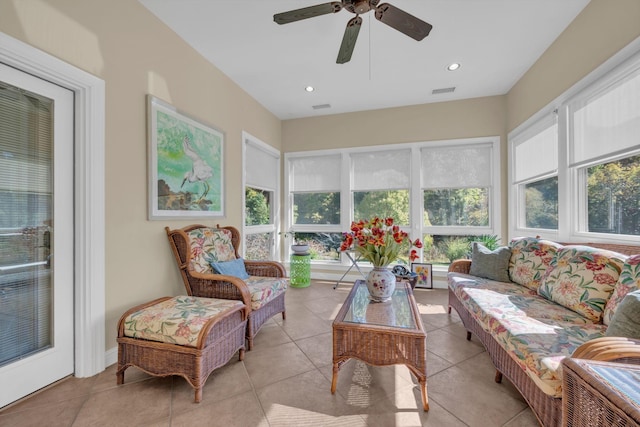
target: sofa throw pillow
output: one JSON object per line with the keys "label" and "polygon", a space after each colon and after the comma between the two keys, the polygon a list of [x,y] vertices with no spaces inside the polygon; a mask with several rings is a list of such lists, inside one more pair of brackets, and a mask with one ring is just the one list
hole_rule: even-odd
{"label": "sofa throw pillow", "polygon": [[231,261],[219,262],[211,262],[211,266],[216,273],[220,274],[233,276],[245,280],[250,277],[246,270],[243,258],[239,258]]}
{"label": "sofa throw pillow", "polygon": [[578,313],[595,323],[600,323],[606,303],[609,299],[617,282],[626,257],[617,253],[596,248],[576,245],[577,246],[567,246],[560,250],[552,262],[550,271],[543,281],[538,290],[538,294],[567,308]]}
{"label": "sofa throw pillow", "polygon": [[606,304],[603,316],[603,322],[605,325],[609,325],[612,318],[623,299],[628,293],[640,289],[640,255],[635,255],[628,257],[624,264],[619,278],[612,295]]}
{"label": "sofa throw pillow", "polygon": [[520,238],[515,238],[510,241],[511,256],[508,270],[511,281],[533,290],[537,290],[541,283],[553,259],[558,251],[562,248],[561,244],[543,239],[528,237],[522,237]]}
{"label": "sofa throw pillow", "polygon": [[507,247],[500,247],[493,251],[490,250],[478,242],[474,242],[472,246],[472,261],[470,269],[470,274],[472,275],[502,282],[510,282],[508,271],[509,262],[511,255],[511,250]]}
{"label": "sofa throw pillow", "polygon": [[235,252],[231,238],[231,231],[224,229],[202,227],[193,230],[188,233],[191,251],[190,269],[199,273],[212,273],[211,261],[222,262],[236,259]]}
{"label": "sofa throw pillow", "polygon": [[640,339],[640,290],[628,293],[618,307],[613,316],[605,333],[605,336],[617,336],[638,339]]}

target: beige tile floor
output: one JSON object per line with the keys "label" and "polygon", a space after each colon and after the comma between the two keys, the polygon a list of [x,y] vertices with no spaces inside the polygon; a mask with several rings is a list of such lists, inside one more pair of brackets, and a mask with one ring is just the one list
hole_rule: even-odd
{"label": "beige tile floor", "polygon": [[331,323],[350,289],[350,284],[341,284],[336,291],[330,282],[314,281],[309,288],[292,288],[286,293],[287,321],[279,316],[265,324],[256,338],[254,350],[246,353],[243,363],[236,357],[208,378],[200,405],[193,403],[193,391],[182,377],[154,378],[132,367],[125,372],[125,385],[116,386],[115,364],[94,377],[79,379],[71,377],[0,411],[0,426],[226,426],[256,427],[297,426],[380,426],[389,427],[412,426],[496,426],[515,427],[538,426],[535,417],[515,388],[505,379],[501,385],[494,382],[494,369],[487,354],[477,340],[466,341],[464,328],[456,314],[447,315],[447,294],[445,290],[416,289],[415,294],[427,334],[427,351],[429,412],[422,411],[419,385],[405,366],[372,367],[353,359],[341,367],[336,394],[331,395],[332,355]]}

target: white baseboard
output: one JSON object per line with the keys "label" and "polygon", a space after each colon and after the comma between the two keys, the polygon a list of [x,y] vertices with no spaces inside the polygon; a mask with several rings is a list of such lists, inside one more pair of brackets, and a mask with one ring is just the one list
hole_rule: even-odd
{"label": "white baseboard", "polygon": [[105,367],[108,367],[112,365],[117,363],[118,357],[118,351],[117,346],[107,350],[105,353]]}

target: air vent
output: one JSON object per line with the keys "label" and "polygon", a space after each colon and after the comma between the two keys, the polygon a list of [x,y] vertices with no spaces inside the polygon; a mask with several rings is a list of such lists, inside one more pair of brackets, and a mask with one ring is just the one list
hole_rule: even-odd
{"label": "air vent", "polygon": [[315,110],[321,109],[330,108],[331,108],[331,105],[329,104],[318,104],[320,105],[315,105],[311,107]]}
{"label": "air vent", "polygon": [[455,91],[455,87],[448,87],[450,88],[446,88],[434,89],[432,92],[433,95],[439,94],[450,93]]}

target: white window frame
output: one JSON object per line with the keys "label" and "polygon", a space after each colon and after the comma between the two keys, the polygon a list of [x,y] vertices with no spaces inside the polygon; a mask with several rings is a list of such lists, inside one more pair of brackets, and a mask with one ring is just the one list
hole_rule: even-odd
{"label": "white window frame", "polygon": [[524,135],[531,132],[546,115],[558,114],[558,230],[528,229],[521,227],[515,202],[509,205],[509,237],[538,235],[543,238],[561,241],[580,242],[605,242],[627,244],[640,242],[640,236],[636,236],[591,232],[587,231],[587,218],[586,169],[591,166],[609,162],[640,154],[640,146],[618,152],[612,152],[586,162],[571,165],[570,160],[573,138],[569,117],[571,108],[598,93],[604,91],[614,83],[640,68],[640,37],[620,51],[530,118],[510,132],[508,136],[509,164],[509,200],[518,200],[519,192],[514,180],[515,173],[512,155],[513,147]]}
{"label": "white window frame", "polygon": [[[243,144],[242,149],[242,213],[243,234],[242,256],[245,256],[247,237],[252,234],[272,233],[273,238],[270,244],[270,259],[275,260],[279,260],[280,249],[278,235],[278,227],[280,215],[280,193],[281,153],[276,149],[248,133],[243,130],[242,135]],[[273,196],[270,205],[271,213],[270,211],[271,224],[246,226],[246,199],[247,177],[247,147],[250,146],[263,152],[277,160],[278,167],[273,173],[276,177],[276,187],[249,185],[252,187],[264,191],[271,192]]]}
{"label": "white window frame", "polygon": [[[409,233],[412,240],[418,238],[422,239],[427,230],[422,224],[423,218],[422,173],[427,173],[421,170],[420,149],[425,148],[482,144],[491,144],[491,184],[489,188],[490,203],[489,208],[489,227],[429,227],[428,234],[459,234],[463,235],[482,234],[490,234],[501,235],[501,199],[500,136],[485,137],[410,143],[390,144],[375,146],[285,153],[284,157],[285,163],[284,191],[285,197],[284,211],[286,212],[284,226],[287,231],[292,225],[292,216],[293,200],[291,190],[291,160],[302,157],[335,155],[339,154],[341,158],[341,225],[295,225],[295,231],[302,232],[336,232],[340,233],[348,230],[353,219],[353,200],[352,195],[353,171],[351,159],[351,154],[360,153],[407,149],[411,151],[410,164],[406,166],[411,169],[409,186],[410,210],[409,215],[410,225],[402,228]],[[339,265],[344,266],[350,265],[350,260],[342,255]],[[337,262],[317,261],[311,263],[337,265]]]}
{"label": "white window frame", "polygon": [[[526,226],[526,202],[525,185],[541,181],[559,175],[558,166],[555,170],[518,180],[516,177],[515,164],[516,166],[516,147],[557,124],[558,131],[562,125],[558,122],[558,117],[557,110],[553,110],[546,115],[540,118],[522,131],[511,136],[508,145],[508,181],[510,186],[509,197],[511,201],[508,206],[509,217],[509,221],[512,226],[510,235],[540,235],[542,232],[547,238],[554,239],[558,237],[558,229],[545,229],[531,228]],[[560,200],[560,188],[558,188],[558,197]],[[558,218],[558,228],[560,228],[560,218]],[[558,148],[562,144],[558,140]],[[560,157],[557,162],[560,163]]]}

